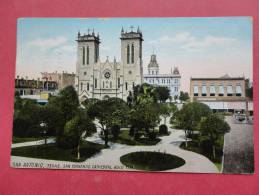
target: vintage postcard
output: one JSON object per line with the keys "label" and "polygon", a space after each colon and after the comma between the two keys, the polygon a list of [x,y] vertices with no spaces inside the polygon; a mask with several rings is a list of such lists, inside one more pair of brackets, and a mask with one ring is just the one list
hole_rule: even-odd
{"label": "vintage postcard", "polygon": [[83,169],[88,170],[148,171],[165,172],[204,173],[254,173],[253,117],[253,84],[252,17],[218,17],[184,18],[18,18],[16,74],[15,79],[13,134],[10,165],[15,168]]}

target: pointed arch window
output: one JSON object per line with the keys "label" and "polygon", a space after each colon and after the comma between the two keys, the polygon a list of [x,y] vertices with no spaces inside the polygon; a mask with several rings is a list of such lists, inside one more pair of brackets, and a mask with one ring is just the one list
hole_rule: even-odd
{"label": "pointed arch window", "polygon": [[89,91],[89,83],[87,83],[87,91]]}
{"label": "pointed arch window", "polygon": [[130,62],[130,47],[131,46],[127,45],[127,64],[131,63]]}
{"label": "pointed arch window", "polygon": [[83,47],[83,51],[82,60],[83,65],[85,65],[85,47]]}
{"label": "pointed arch window", "polygon": [[131,62],[133,65],[134,61],[134,44],[132,44],[131,49]]}
{"label": "pointed arch window", "polygon": [[89,63],[89,46],[87,46],[87,52],[86,50],[87,54],[87,66]]}

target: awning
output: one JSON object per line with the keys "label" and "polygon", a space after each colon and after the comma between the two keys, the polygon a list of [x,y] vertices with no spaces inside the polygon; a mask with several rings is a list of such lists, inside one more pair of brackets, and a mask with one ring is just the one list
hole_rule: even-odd
{"label": "awning", "polygon": [[221,84],[219,87],[219,94],[224,94],[224,88]]}
{"label": "awning", "polygon": [[227,94],[233,94],[233,87],[230,85],[228,85],[227,88]]}
{"label": "awning", "polygon": [[237,85],[236,88],[236,94],[242,94],[242,89],[240,85]]}
{"label": "awning", "polygon": [[214,86],[210,86],[210,94],[215,94],[216,93],[215,90],[215,86],[213,85]]}
{"label": "awning", "polygon": [[205,85],[203,86],[202,87],[202,94],[207,94],[207,90]]}
{"label": "awning", "polygon": [[192,93],[197,94],[198,94],[198,86],[194,86],[194,92]]}

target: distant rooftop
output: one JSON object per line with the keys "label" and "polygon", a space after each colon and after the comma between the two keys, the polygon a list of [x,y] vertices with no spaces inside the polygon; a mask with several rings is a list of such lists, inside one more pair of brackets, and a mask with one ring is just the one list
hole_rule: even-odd
{"label": "distant rooftop", "polygon": [[191,80],[243,80],[246,78],[244,77],[231,77],[227,74],[224,75],[220,77],[197,77],[195,78],[191,77]]}

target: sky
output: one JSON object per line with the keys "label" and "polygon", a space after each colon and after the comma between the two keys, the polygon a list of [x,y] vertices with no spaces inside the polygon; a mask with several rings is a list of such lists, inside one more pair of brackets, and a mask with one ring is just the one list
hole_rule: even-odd
{"label": "sky", "polygon": [[181,90],[188,91],[191,77],[219,77],[228,74],[231,76],[244,76],[252,80],[253,73],[252,66],[252,17],[213,17],[209,18],[22,18],[18,19],[16,71],[17,76],[37,79],[41,77],[40,72],[46,72],[63,71],[72,72],[76,72],[76,50],[77,44],[76,40],[78,31],[83,34],[94,29],[95,33],[99,32],[101,41],[100,48],[100,57],[101,61],[105,61],[107,57],[111,60],[115,57],[120,62],[120,34],[122,26],[128,32],[133,25],[135,30],[139,27],[142,32],[144,40],[143,45],[143,60],[144,72],[146,73],[151,54],[156,54],[161,73],[169,73],[171,68],[178,67],[182,77],[181,82]]}

